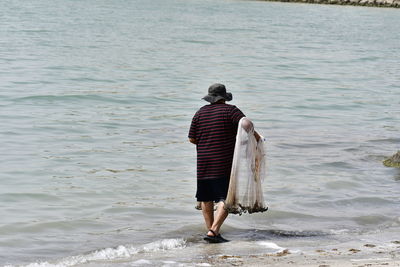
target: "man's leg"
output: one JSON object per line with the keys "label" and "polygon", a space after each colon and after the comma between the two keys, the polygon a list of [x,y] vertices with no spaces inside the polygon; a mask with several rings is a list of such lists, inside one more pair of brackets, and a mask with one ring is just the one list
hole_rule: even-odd
{"label": "man's leg", "polygon": [[[218,235],[219,233],[220,228],[227,217],[228,216],[228,212],[225,209],[224,205],[225,205],[223,201],[220,201],[218,204],[215,219],[213,222],[210,228],[207,229],[211,229],[214,233]],[[206,235],[213,236],[213,234],[210,230]]]}
{"label": "man's leg", "polygon": [[210,202],[201,202],[201,207],[203,215],[206,225],[207,229],[211,229],[212,226],[214,222],[214,204],[211,200]]}

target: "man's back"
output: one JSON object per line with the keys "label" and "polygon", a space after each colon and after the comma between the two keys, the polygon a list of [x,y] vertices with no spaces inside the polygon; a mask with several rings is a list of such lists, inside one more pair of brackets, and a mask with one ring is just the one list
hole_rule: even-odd
{"label": "man's back", "polygon": [[193,118],[189,134],[189,137],[197,139],[197,165],[198,163],[197,175],[198,179],[202,179],[219,178],[229,176],[234,149],[238,122],[245,115],[235,106],[223,103],[217,103],[204,106],[197,112]]}

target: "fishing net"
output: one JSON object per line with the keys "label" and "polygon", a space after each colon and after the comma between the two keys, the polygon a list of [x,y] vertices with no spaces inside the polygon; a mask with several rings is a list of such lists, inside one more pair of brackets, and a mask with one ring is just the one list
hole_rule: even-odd
{"label": "fishing net", "polygon": [[263,212],[268,209],[265,204],[262,189],[262,183],[266,174],[266,158],[264,146],[264,138],[261,138],[257,141],[254,135],[254,127],[250,120],[246,118],[242,118],[239,123],[233,159],[229,188],[225,206],[226,210],[231,213],[240,215],[245,212],[252,213],[259,212]]}

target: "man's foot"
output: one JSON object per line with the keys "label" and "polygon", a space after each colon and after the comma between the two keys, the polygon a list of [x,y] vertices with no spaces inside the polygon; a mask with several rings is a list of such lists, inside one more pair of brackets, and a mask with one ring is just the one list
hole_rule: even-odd
{"label": "man's foot", "polygon": [[212,235],[208,235],[208,233],[205,238],[204,236],[204,240],[205,240],[210,243],[220,243],[229,242],[229,240],[225,239],[219,234],[218,235],[212,230],[210,230],[208,231],[212,233]]}

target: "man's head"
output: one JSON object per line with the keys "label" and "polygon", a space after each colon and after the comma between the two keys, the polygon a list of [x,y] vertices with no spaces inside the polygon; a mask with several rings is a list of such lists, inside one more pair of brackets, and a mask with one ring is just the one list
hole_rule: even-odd
{"label": "man's head", "polygon": [[226,93],[226,89],[224,85],[219,83],[215,83],[208,88],[208,95],[202,98],[212,104],[221,101],[221,100],[228,101],[232,100],[232,94],[227,92]]}

